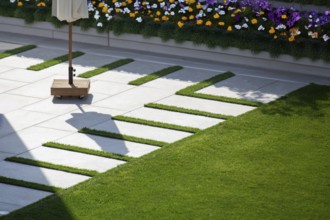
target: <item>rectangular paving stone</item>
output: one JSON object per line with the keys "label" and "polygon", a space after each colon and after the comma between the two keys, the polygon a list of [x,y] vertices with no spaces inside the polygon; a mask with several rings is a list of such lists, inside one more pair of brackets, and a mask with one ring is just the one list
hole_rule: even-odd
{"label": "rectangular paving stone", "polygon": [[136,87],[130,85],[118,83],[96,80],[92,82],[93,85],[90,90],[90,93],[96,93],[103,94],[111,96],[118,94]]}
{"label": "rectangular paving stone", "polygon": [[12,81],[13,80],[0,79],[0,93],[6,92],[10,90],[13,90],[22,86],[26,85],[26,84],[22,82]]}
{"label": "rectangular paving stone", "polygon": [[4,42],[0,42],[0,52],[3,52],[7,50],[11,50],[22,46],[24,45],[14,43]]}
{"label": "rectangular paving stone", "polygon": [[224,121],[225,120],[213,118],[201,116],[182,113],[176,112],[167,111],[163,110],[148,108],[143,107],[128,113],[123,116],[128,116],[148,120],[166,123],[197,128],[202,129],[209,127]]}
{"label": "rectangular paving stone", "polygon": [[143,75],[131,73],[126,72],[117,70],[110,70],[112,71],[107,71],[101,74],[92,77],[92,79],[100,81],[107,81],[111,82],[124,83],[126,84],[134,80],[143,76]]}
{"label": "rectangular paving stone", "polygon": [[[20,82],[24,82],[29,83],[41,80],[52,76],[54,74],[50,74],[46,72],[34,71],[25,69],[15,68],[1,74],[0,73],[0,78],[3,79],[11,80]],[[1,66],[0,68],[1,70]]]}
{"label": "rectangular paving stone", "polygon": [[55,164],[73,167],[83,169],[94,170],[100,172],[104,172],[117,166],[126,163],[124,161],[113,159],[97,156],[86,154],[69,151],[57,149],[45,147],[39,147],[28,152],[22,154],[17,157],[19,157],[36,160]]}
{"label": "rectangular paving stone", "polygon": [[50,195],[52,195],[52,193],[42,191],[33,189],[6,184],[0,183],[0,217],[2,213],[8,213],[25,206],[29,205]]}
{"label": "rectangular paving stone", "polygon": [[92,135],[76,133],[69,136],[57,140],[57,142],[70,145],[78,146],[84,148],[103,151],[108,152],[134,157],[139,157],[149,153],[155,150],[159,149],[159,147],[127,141],[116,139],[108,138]]}
{"label": "rectangular paving stone", "polygon": [[58,130],[34,126],[20,131],[16,133],[9,134],[0,138],[0,152],[16,154],[22,153],[39,146],[46,142],[50,141],[54,141],[65,136],[72,134],[72,132]]}
{"label": "rectangular paving stone", "polygon": [[185,108],[196,110],[209,112],[233,116],[237,116],[252,110],[256,108],[254,107],[229,103],[217,101],[203,99],[183,96],[175,95],[169,97],[156,102],[162,104],[175,106]]}
{"label": "rectangular paving stone", "polygon": [[125,110],[131,110],[136,108],[141,107],[145,104],[151,102],[153,102],[166,97],[172,94],[172,92],[168,91],[151,88],[141,87],[137,87],[129,90],[119,94],[95,103],[95,106],[110,108]]}
{"label": "rectangular paving stone", "polygon": [[107,131],[125,135],[128,135],[143,138],[166,142],[171,143],[191,135],[191,133],[173,130],[162,128],[155,127],[143,125],[120,121],[110,120],[92,127],[92,129]]}
{"label": "rectangular paving stone", "polygon": [[38,126],[43,127],[56,129],[70,131],[76,131],[84,127],[90,127],[103,122],[107,120],[110,120],[112,116],[115,116],[124,113],[123,111],[119,110],[105,108],[89,106],[83,106],[78,109],[73,111],[49,120],[39,124]]}
{"label": "rectangular paving stone", "polygon": [[0,65],[0,78],[3,78],[2,75],[3,74],[8,71],[11,70],[15,69],[13,67],[3,66],[5,65]]}
{"label": "rectangular paving stone", "polygon": [[8,157],[14,156],[14,154],[6,153],[0,151],[0,161],[1,161],[7,158]]}
{"label": "rectangular paving stone", "polygon": [[54,117],[54,115],[50,114],[41,113],[22,110],[18,110],[2,115],[0,113],[0,137],[10,133],[19,131],[20,130],[37,124],[46,120]]}
{"label": "rectangular paving stone", "polygon": [[0,113],[5,113],[16,110],[23,107],[37,102],[41,99],[29,97],[16,95],[8,94],[0,94]]}
{"label": "rectangular paving stone", "polygon": [[16,163],[12,162],[2,161],[0,164],[1,169],[0,170],[0,176],[4,176],[4,177],[27,181],[56,187],[67,188],[89,179],[90,177],[61,171],[44,168],[33,166]]}

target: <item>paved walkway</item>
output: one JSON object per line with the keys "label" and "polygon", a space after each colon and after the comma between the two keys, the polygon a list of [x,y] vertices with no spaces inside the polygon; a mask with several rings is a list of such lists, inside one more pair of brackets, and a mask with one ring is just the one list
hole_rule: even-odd
{"label": "paved walkway", "polygon": [[[137,52],[106,48],[84,44],[75,44],[73,49],[85,52],[84,56],[74,59],[74,66],[78,74],[123,58],[134,58],[134,62],[91,78],[92,83],[90,95],[81,100],[74,98],[65,98],[60,100],[50,96],[50,86],[54,78],[67,78],[67,62],[36,72],[25,69],[30,66],[66,53],[66,41],[51,41],[47,39],[0,33],[0,52],[29,44],[36,44],[38,48],[0,60],[0,176],[24,181],[65,188],[78,184],[90,178],[84,175],[26,165],[4,160],[12,156],[66,166],[103,172],[125,163],[125,161],[58,149],[44,147],[42,144],[50,141],[133,157],[140,157],[160,148],[157,146],[79,133],[78,130],[84,127],[147,139],[171,143],[194,134],[188,132],[131,123],[112,119],[113,116],[122,115],[149,120],[202,129],[224,122],[220,119],[143,107],[148,103],[157,103],[232,116],[238,116],[254,109],[254,107],[176,95],[177,91],[228,70],[235,72],[235,76],[198,91],[200,93],[247,99],[267,103],[276,99],[311,82],[330,85],[330,79],[286,73],[278,73],[267,70],[241,67],[218,63],[208,63],[195,60],[187,60],[177,57],[166,57],[153,54],[141,54]],[[0,183],[0,215],[13,211],[50,195],[51,193]],[[183,69],[140,86],[127,85],[129,81],[173,65],[182,65]]]}

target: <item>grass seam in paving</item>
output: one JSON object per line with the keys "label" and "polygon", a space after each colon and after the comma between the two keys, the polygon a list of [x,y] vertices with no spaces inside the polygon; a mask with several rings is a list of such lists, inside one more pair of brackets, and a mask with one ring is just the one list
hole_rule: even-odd
{"label": "grass seam in paving", "polygon": [[189,114],[213,118],[228,120],[228,119],[233,118],[233,116],[225,115],[214,113],[203,111],[196,110],[179,107],[168,105],[161,104],[157,103],[149,103],[144,105],[144,107],[145,107],[163,110],[176,112]]}
{"label": "grass seam in paving", "polygon": [[64,144],[53,142],[48,142],[43,144],[44,147],[54,148],[59,149],[66,150],[74,152],[82,153],[91,155],[98,156],[106,158],[120,160],[128,162],[133,160],[135,158],[128,156],[122,155],[108,152],[90,149],[80,147],[71,145]]}
{"label": "grass seam in paving", "polygon": [[36,160],[18,157],[11,157],[4,159],[7,161],[24,164],[33,166],[46,168],[55,170],[67,172],[76,174],[88,176],[92,177],[98,174],[98,172],[93,170],[83,169],[72,167],[45,162]]}
{"label": "grass seam in paving", "polygon": [[220,74],[193,85],[187,87],[176,92],[177,95],[179,95],[197,98],[206,99],[210,100],[226,102],[236,104],[238,104],[257,107],[261,105],[261,104],[262,103],[253,101],[242,99],[233,98],[221,96],[211,95],[207,94],[197,93],[197,91],[229,78],[235,76],[235,74],[231,72],[227,71],[227,72]]}
{"label": "grass seam in paving", "polygon": [[0,53],[0,59],[4,58],[20,53],[33,49],[37,47],[36,45],[24,45],[26,46],[22,46],[14,49],[8,50],[5,51]]}
{"label": "grass seam in paving", "polygon": [[79,75],[78,76],[78,77],[85,78],[89,78],[94,76],[97,75],[101,74],[105,72],[119,67],[125,65],[134,61],[134,59],[126,58],[128,59],[121,59],[113,62],[109,64],[107,64],[98,68],[88,71]]}
{"label": "grass seam in paving", "polygon": [[[26,69],[30,70],[39,71],[50,67],[55,65],[59,64],[68,60],[68,54],[67,54],[48,60],[47,60],[41,63],[34,65],[31,66]],[[72,57],[73,59],[80,56],[84,55],[84,53],[79,51],[74,51],[76,52],[72,52]]]}
{"label": "grass seam in paving", "polygon": [[120,134],[112,132],[105,131],[87,128],[85,127],[78,131],[81,133],[90,134],[104,137],[117,139],[129,141],[144,144],[156,146],[161,147],[168,144],[170,143],[149,139],[141,138],[133,136]]}
{"label": "grass seam in paving", "polygon": [[180,66],[171,66],[158,71],[152,73],[129,82],[128,84],[131,85],[137,85],[135,86],[141,85],[156,79],[174,72],[182,69],[184,67]]}
{"label": "grass seam in paving", "polygon": [[186,126],[182,126],[173,124],[166,123],[143,119],[131,117],[127,116],[120,115],[112,117],[112,118],[119,121],[123,121],[133,123],[144,125],[169,129],[187,132],[194,133],[195,133],[201,130],[200,129]]}
{"label": "grass seam in paving", "polygon": [[62,190],[62,188],[50,186],[42,184],[30,182],[29,181],[19,180],[2,176],[0,176],[0,183],[12,185],[19,186],[32,189],[38,190],[45,191],[49,192],[54,193],[60,190]]}

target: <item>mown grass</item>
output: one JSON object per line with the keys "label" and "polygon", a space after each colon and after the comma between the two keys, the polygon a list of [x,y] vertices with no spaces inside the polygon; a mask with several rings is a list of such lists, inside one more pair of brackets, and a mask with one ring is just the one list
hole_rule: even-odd
{"label": "mown grass", "polygon": [[186,96],[199,98],[226,102],[251,106],[259,106],[262,104],[261,103],[253,101],[242,99],[233,98],[221,96],[219,96],[207,94],[198,93],[197,91],[209,86],[210,86],[218,82],[229,78],[235,76],[233,75],[236,75],[231,72],[227,72],[220,74],[203,81],[193,85],[187,87],[176,92],[177,95],[181,95]]}
{"label": "mown grass", "polygon": [[324,86],[310,85],[279,100],[262,106],[255,110],[205,130],[124,165],[102,174],[33,205],[10,214],[2,219],[70,219],[100,219],[254,219],[330,219],[329,205],[330,201],[330,125],[330,87]]}
{"label": "mown grass", "polygon": [[[43,62],[39,64],[33,65],[27,68],[28,70],[39,71],[45,69],[63,62],[68,61],[68,55],[63,55]],[[72,52],[72,57],[73,59],[83,55],[85,53],[78,51],[74,51],[76,52]]]}
{"label": "mown grass", "polygon": [[135,86],[141,85],[156,79],[174,72],[182,69],[184,67],[180,66],[172,66],[152,73],[129,82],[130,85],[137,85]]}
{"label": "mown grass", "polygon": [[125,65],[134,61],[133,59],[128,58],[126,59],[122,59],[111,63],[95,69],[93,70],[88,71],[77,76],[84,78],[90,78],[94,76],[98,75],[105,72],[119,67]]}
{"label": "mown grass", "polygon": [[33,49],[37,47],[36,45],[24,45],[26,46],[19,47],[14,49],[8,50],[5,51],[0,53],[0,59],[2,59],[6,57],[7,57],[20,53]]}

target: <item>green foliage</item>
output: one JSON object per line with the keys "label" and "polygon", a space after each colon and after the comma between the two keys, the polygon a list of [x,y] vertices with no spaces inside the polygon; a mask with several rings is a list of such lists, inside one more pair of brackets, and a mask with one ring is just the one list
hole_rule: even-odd
{"label": "green foliage", "polygon": [[278,0],[278,1],[291,3],[306,4],[313,5],[326,6],[330,6],[330,1],[328,0]]}
{"label": "green foliage", "polygon": [[90,71],[88,71],[79,75],[79,77],[85,78],[89,78],[94,76],[119,67],[125,65],[134,61],[135,60],[131,59],[127,58],[128,59],[122,59],[111,63],[95,69]]}
{"label": "green foliage", "polygon": [[146,38],[156,36],[158,36],[158,34],[157,34],[161,26],[162,26],[161,23],[157,22],[155,22],[149,21],[151,22],[147,22],[144,27],[141,31],[141,34]]}
{"label": "green foliage", "polygon": [[177,28],[175,24],[170,22],[166,22],[165,24],[164,22],[158,30],[158,35],[162,40],[163,41],[165,42],[171,39],[174,35]]}
{"label": "green foliage", "polygon": [[36,48],[36,45],[26,45],[21,47],[20,47],[10,50],[5,51],[1,53],[0,54],[0,59],[10,56],[20,53]]}

